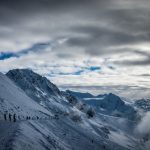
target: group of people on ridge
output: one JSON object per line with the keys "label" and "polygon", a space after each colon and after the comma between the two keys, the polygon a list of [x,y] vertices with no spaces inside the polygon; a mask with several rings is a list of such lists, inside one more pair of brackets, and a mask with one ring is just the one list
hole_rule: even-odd
{"label": "group of people on ridge", "polygon": [[[4,119],[5,121],[16,122],[17,120],[21,120],[20,116],[18,116],[15,114],[13,114],[13,115],[9,113],[5,113],[3,116],[4,116]],[[37,120],[41,119],[37,116],[32,117],[28,116],[24,117],[23,115],[23,119],[28,120],[32,120],[30,119],[35,120],[36,119]]]}
{"label": "group of people on ridge", "polygon": [[16,114],[13,114],[13,115],[9,113],[8,115],[6,114],[4,114],[4,120],[6,121],[7,120],[11,121],[16,122]]}

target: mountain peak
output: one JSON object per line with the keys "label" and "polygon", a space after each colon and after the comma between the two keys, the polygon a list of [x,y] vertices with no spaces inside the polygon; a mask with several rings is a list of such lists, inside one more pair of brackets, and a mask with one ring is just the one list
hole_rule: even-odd
{"label": "mountain peak", "polygon": [[112,93],[110,93],[104,98],[106,103],[110,103],[114,105],[114,107],[124,105],[124,101],[123,100],[122,101],[120,97]]}
{"label": "mountain peak", "polygon": [[74,96],[82,99],[87,98],[92,98],[95,97],[91,94],[87,92],[78,92],[76,91],[66,90],[66,92]]}
{"label": "mountain peak", "polygon": [[36,73],[29,69],[13,69],[15,70],[10,70],[6,75],[12,80],[20,87],[24,90],[28,92],[30,88],[30,92],[33,91],[31,92],[36,92],[37,90],[42,92],[45,93],[49,93],[49,95],[57,96],[60,95],[60,92],[56,85],[55,85],[48,80],[47,78],[40,75]]}
{"label": "mountain peak", "polygon": [[28,76],[30,75],[32,77],[34,75],[39,76],[41,76],[37,74],[30,69],[26,68],[27,69],[14,69],[7,72],[6,75],[8,76],[12,75],[11,76],[21,75]]}

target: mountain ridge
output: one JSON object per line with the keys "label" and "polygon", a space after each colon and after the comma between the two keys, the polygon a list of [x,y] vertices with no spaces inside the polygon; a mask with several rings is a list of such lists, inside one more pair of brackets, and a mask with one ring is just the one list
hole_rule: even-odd
{"label": "mountain ridge", "polygon": [[[140,149],[136,148],[139,139],[134,137],[130,132],[133,127],[134,127],[134,123],[123,118],[115,117],[107,115],[107,116],[93,110],[91,105],[84,103],[86,101],[81,101],[81,100],[66,92],[62,92],[49,81],[43,77],[37,74],[32,71],[23,70],[19,70],[11,71],[11,73],[3,76],[12,83],[15,87],[21,91],[25,95],[30,99],[33,110],[38,106],[42,109],[44,113],[37,114],[34,110],[33,115],[37,116],[38,115],[40,119],[35,120],[31,118],[30,120],[16,120],[20,127],[17,131],[17,137],[13,138],[10,144],[14,146],[12,149],[15,150],[21,149],[22,150],[32,149],[33,150],[62,149],[67,150],[75,148],[81,150],[85,149],[90,150],[94,148],[96,150],[103,150],[107,149],[118,150],[128,150],[134,148],[138,150]],[[17,103],[21,108],[23,103],[29,102],[25,99],[22,99],[19,97]],[[8,96],[10,104],[12,100],[11,97],[7,94],[7,90],[3,90],[0,94],[0,99],[4,92]],[[16,94],[19,92],[14,92],[8,85],[8,89],[15,95],[17,100],[18,95]],[[49,115],[54,117],[50,118],[46,118],[45,111],[48,111]],[[26,114],[26,111],[23,115],[31,115],[32,118],[32,113]],[[5,79],[2,84],[7,85]],[[9,134],[6,129],[5,134]],[[7,104],[4,104],[8,107],[11,106]],[[118,136],[119,138],[121,142],[118,142]],[[5,124],[10,123],[8,120]],[[10,76],[10,79],[7,78]],[[15,101],[14,97],[13,101]],[[14,113],[18,113],[17,111]],[[0,142],[1,144],[1,137]]]}

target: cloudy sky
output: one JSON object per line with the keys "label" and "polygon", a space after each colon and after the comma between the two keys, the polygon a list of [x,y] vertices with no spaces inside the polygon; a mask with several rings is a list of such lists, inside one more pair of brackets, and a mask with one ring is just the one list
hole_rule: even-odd
{"label": "cloudy sky", "polygon": [[139,95],[142,97],[149,94],[150,80],[150,42],[150,0],[0,0],[0,71],[4,73],[13,68],[29,68],[49,78],[53,82],[63,88],[74,88],[76,89],[93,91],[93,93],[113,92],[120,93],[124,91],[133,97]]}

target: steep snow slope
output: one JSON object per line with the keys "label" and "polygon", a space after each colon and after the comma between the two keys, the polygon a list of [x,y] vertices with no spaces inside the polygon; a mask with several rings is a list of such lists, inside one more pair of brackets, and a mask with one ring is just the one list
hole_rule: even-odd
{"label": "steep snow slope", "polygon": [[16,123],[10,123],[2,121],[0,121],[0,150],[12,150],[13,148],[12,149],[14,138],[19,127],[19,123],[18,122]]}
{"label": "steep snow slope", "polygon": [[28,116],[26,115],[32,116],[40,114],[40,115],[43,114],[43,115],[45,114],[50,115],[50,112],[41,106],[30,98],[18,87],[14,84],[11,80],[1,73],[0,74],[0,110],[1,118],[3,118],[3,114],[7,112],[8,113],[19,115]]}
{"label": "steep snow slope", "polygon": [[6,75],[18,85],[25,93],[35,101],[52,112],[53,113],[59,112],[59,113],[67,111],[68,106],[64,109],[63,105],[68,105],[68,103],[64,102],[67,100],[62,97],[61,93],[57,87],[46,78],[39,75],[30,70],[26,69],[13,69],[15,70],[10,70]]}
{"label": "steep snow slope", "polygon": [[[12,150],[50,150],[48,149],[55,150],[109,150],[141,150],[140,146],[137,147],[138,141],[131,136],[126,134],[120,130],[121,131],[114,129],[112,130],[110,126],[104,126],[100,121],[95,119],[91,120],[85,120],[83,119],[80,123],[74,122],[69,118],[64,116],[59,119],[46,120],[30,121],[24,121],[19,123],[19,125],[16,130],[10,132],[10,134],[14,134],[14,138],[11,138],[8,140],[7,147],[11,147]],[[15,122],[12,126],[11,124],[10,127],[15,128],[16,124]],[[7,129],[5,132],[8,133]]]}
{"label": "steep snow slope", "polygon": [[[37,94],[37,98],[36,100],[38,101],[40,96],[40,99],[45,99],[46,94],[48,98],[48,96],[54,97],[53,96],[61,97],[60,94],[60,92],[58,88],[46,78],[39,75],[35,73],[31,70],[27,69],[13,69],[15,70],[10,70],[6,75],[11,79],[18,85],[26,92],[32,97],[32,95],[34,99],[35,93]],[[29,90],[31,91],[28,91]]]}

